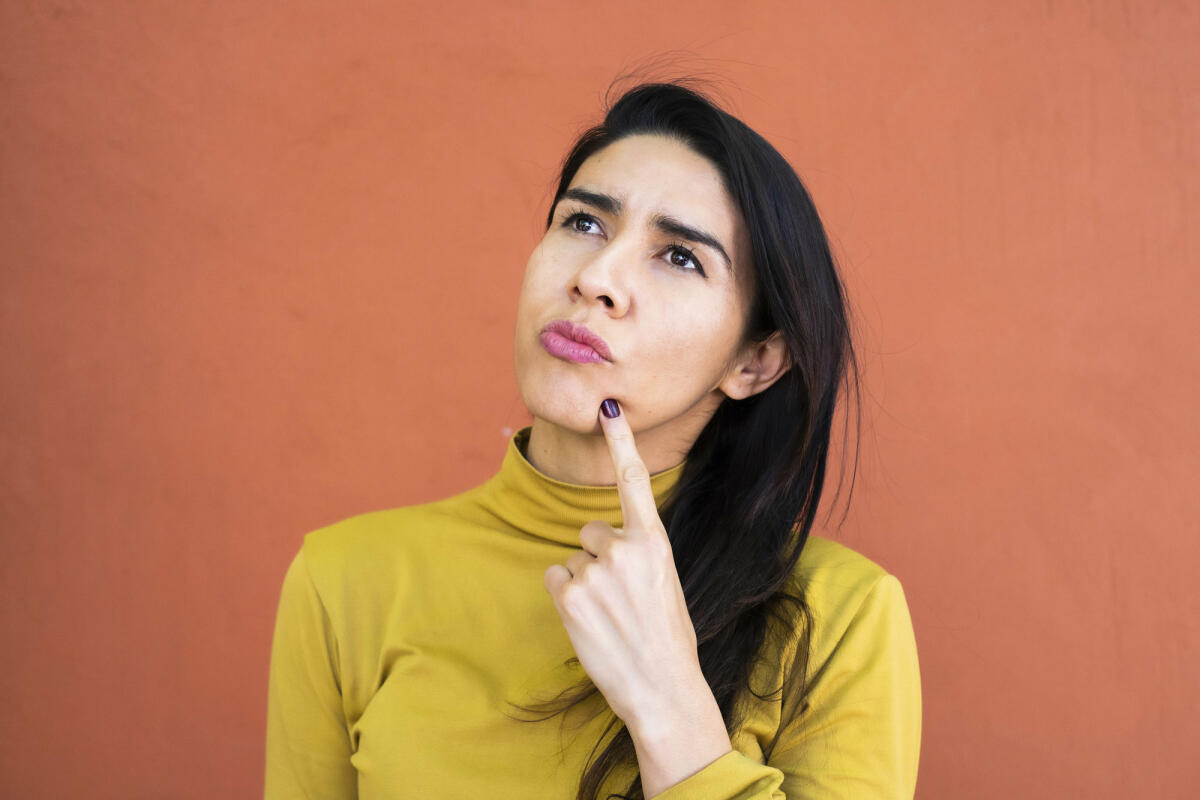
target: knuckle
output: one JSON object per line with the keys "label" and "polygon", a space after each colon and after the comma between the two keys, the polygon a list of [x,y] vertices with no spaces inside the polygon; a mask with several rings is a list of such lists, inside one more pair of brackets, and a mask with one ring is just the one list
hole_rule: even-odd
{"label": "knuckle", "polygon": [[616,537],[607,543],[602,554],[603,560],[611,564],[618,564],[626,558],[629,545],[628,540],[623,537]]}
{"label": "knuckle", "polygon": [[573,583],[569,583],[564,586],[559,598],[559,606],[565,614],[573,618],[579,618],[583,610],[583,605],[586,600],[583,589],[577,584]]}
{"label": "knuckle", "polygon": [[639,461],[624,464],[621,469],[621,476],[624,481],[631,483],[641,482],[649,479],[649,472],[644,464]]}
{"label": "knuckle", "polygon": [[611,557],[612,549],[614,545],[614,537],[608,537],[603,541],[595,544],[593,552],[597,561],[606,561]]}
{"label": "knuckle", "polygon": [[670,543],[663,538],[655,537],[648,543],[652,557],[661,561],[673,561],[673,552]]}

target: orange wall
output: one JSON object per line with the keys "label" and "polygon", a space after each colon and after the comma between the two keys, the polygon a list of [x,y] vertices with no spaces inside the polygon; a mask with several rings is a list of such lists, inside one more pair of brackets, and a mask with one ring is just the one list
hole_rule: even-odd
{"label": "orange wall", "polygon": [[1200,631],[1197,592],[1197,317],[1200,16],[1195,3],[737,3],[691,0],[658,4],[380,3],[5,3],[0,6],[0,413],[0,583],[4,584],[0,794],[6,797],[260,797],[269,647],[282,574],[305,532],[358,512],[434,499],[479,483],[497,469],[509,431],[529,422],[512,377],[511,340],[519,282],[553,187],[554,170],[574,134],[598,117],[600,93],[622,69],[672,47],[689,51],[679,68],[718,77],[732,108],[795,163],[827,221],[858,313],[866,382],[863,455],[848,521],[832,535],[884,564],[905,583],[921,654],[926,714],[918,798],[1181,798],[1195,790]]}

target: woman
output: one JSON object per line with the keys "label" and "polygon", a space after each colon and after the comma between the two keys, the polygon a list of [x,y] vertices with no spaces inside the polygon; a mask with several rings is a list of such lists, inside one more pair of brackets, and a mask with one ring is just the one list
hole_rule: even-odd
{"label": "woman", "polygon": [[543,238],[530,256],[520,294],[514,349],[518,385],[534,423],[513,435],[497,475],[479,487],[438,502],[362,514],[308,534],[285,576],[272,648],[268,709],[266,798],[467,797],[510,798],[900,798],[914,793],[921,726],[919,670],[911,621],[900,582],[866,557],[810,532],[821,495],[836,398],[854,360],[843,293],[819,217],[795,172],[766,141],[692,88],[669,83],[639,85],[622,96],[566,157]]}

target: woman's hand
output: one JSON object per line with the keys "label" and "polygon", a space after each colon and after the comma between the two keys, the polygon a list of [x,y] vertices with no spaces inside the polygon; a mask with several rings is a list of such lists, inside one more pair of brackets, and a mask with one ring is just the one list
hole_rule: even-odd
{"label": "woman's hand", "polygon": [[695,702],[697,688],[709,691],[698,660],[696,635],[676,569],[669,537],[657,511],[648,471],[635,446],[632,432],[624,415],[609,419],[601,413],[599,419],[613,458],[625,528],[617,529],[601,521],[588,522],[580,531],[582,549],[569,557],[565,565],[553,564],[544,573],[544,585],[552,597],[581,665],[613,709],[632,731],[665,718],[681,702]]}

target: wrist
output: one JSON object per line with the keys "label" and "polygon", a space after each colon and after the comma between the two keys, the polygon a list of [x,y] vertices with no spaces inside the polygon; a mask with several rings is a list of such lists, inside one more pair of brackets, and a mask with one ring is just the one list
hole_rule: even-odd
{"label": "wrist", "polygon": [[719,706],[706,682],[699,685],[680,686],[681,691],[673,694],[673,698],[661,697],[657,705],[642,704],[639,708],[643,713],[626,723],[635,747],[645,797],[652,798],[703,769],[730,751],[732,747]]}
{"label": "wrist", "polygon": [[625,723],[635,743],[655,745],[679,739],[692,739],[696,733],[708,732],[720,731],[728,744],[728,736],[719,706],[701,672],[691,678],[674,684],[669,691],[662,691],[655,693],[636,704],[636,710]]}

